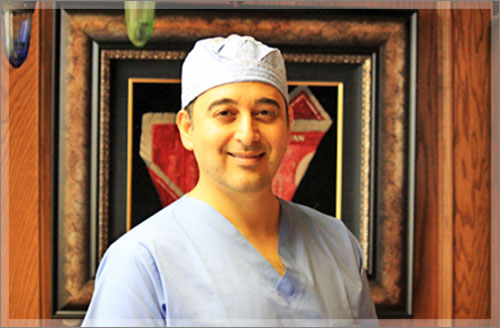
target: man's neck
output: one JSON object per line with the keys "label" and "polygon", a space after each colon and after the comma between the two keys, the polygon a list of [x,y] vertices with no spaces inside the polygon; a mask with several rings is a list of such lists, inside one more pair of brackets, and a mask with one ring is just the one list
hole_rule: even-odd
{"label": "man's neck", "polygon": [[249,240],[274,237],[279,233],[279,221],[280,207],[278,199],[272,193],[270,189],[253,192],[227,192],[224,190],[209,188],[199,184],[187,196],[199,199],[209,204],[228,220]]}
{"label": "man's neck", "polygon": [[228,192],[215,188],[205,188],[199,184],[187,195],[202,200],[214,208],[230,222],[269,262],[281,276],[285,274],[285,266],[279,255],[279,242],[280,206],[279,201],[272,193],[270,189],[256,192]]}

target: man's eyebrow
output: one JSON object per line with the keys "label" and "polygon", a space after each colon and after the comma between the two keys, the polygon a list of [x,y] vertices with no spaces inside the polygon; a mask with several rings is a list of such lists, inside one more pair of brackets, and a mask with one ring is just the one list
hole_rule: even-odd
{"label": "man's eyebrow", "polygon": [[235,105],[236,103],[237,102],[232,99],[228,98],[224,98],[217,100],[211,103],[208,108],[208,111],[211,111],[213,107],[220,105],[228,104],[232,104]]}
{"label": "man's eyebrow", "polygon": [[279,104],[278,101],[275,100],[270,98],[264,97],[262,98],[260,98],[255,101],[255,104],[268,104],[276,106],[278,109],[282,109],[281,108]]}

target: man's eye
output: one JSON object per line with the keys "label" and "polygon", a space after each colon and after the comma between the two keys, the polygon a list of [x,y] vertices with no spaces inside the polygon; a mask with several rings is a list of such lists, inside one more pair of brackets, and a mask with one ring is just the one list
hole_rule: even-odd
{"label": "man's eye", "polygon": [[216,115],[218,116],[222,116],[223,117],[231,115],[231,112],[228,110],[220,110],[222,111],[218,111]]}
{"label": "man's eye", "polygon": [[260,110],[258,113],[259,116],[266,117],[275,117],[276,115],[276,113],[274,111],[270,110]]}

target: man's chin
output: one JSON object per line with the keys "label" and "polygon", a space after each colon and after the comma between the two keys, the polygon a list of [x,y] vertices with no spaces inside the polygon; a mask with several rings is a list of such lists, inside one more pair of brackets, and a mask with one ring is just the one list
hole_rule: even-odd
{"label": "man's chin", "polygon": [[232,183],[228,182],[227,184],[230,189],[235,192],[244,193],[252,193],[265,191],[271,189],[271,183],[267,179],[259,178],[254,179],[247,179],[236,181]]}

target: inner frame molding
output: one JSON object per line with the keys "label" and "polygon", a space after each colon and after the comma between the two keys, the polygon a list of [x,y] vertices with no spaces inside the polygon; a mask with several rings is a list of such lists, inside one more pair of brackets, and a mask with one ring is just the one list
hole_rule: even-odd
{"label": "inner frame molding", "polygon": [[[100,158],[97,164],[98,170],[91,174],[92,184],[97,186],[91,189],[97,190],[98,200],[90,204],[98,204],[98,208],[91,209],[92,216],[97,210],[97,217],[92,220],[98,224],[91,224],[91,236],[96,236],[97,241],[91,240],[91,249],[97,243],[97,257],[90,261],[99,262],[109,244],[109,180],[110,110],[111,64],[112,60],[137,60],[140,65],[140,60],[183,60],[187,52],[176,51],[136,50],[101,50],[100,55],[101,62],[100,71],[100,104],[98,118],[98,126],[91,126],[98,131],[99,138],[96,142],[98,153],[91,158]],[[360,189],[361,195],[359,225],[359,237],[365,260],[365,269],[369,270],[370,254],[370,214],[369,210],[370,190],[370,173],[371,116],[371,93],[372,89],[371,66],[372,57],[357,55],[328,55],[283,53],[285,62],[311,63],[349,64],[362,65],[362,83],[361,156]],[[342,122],[343,110],[343,85],[335,82],[307,81],[289,81],[288,85],[295,86],[301,85],[316,86],[335,85],[339,87],[338,104],[339,113],[337,119],[338,124],[337,143],[337,149],[342,153],[342,134],[343,126]],[[131,157],[132,110],[129,98],[128,105],[128,151],[127,186],[127,231],[131,226],[130,209],[131,193],[129,189],[131,184]],[[342,189],[342,154],[337,152],[336,192],[335,199],[337,210],[335,216],[342,219],[341,211]],[[179,79],[139,78],[131,78],[129,82],[172,83],[180,83]],[[92,262],[91,267],[95,268],[97,264]]]}

